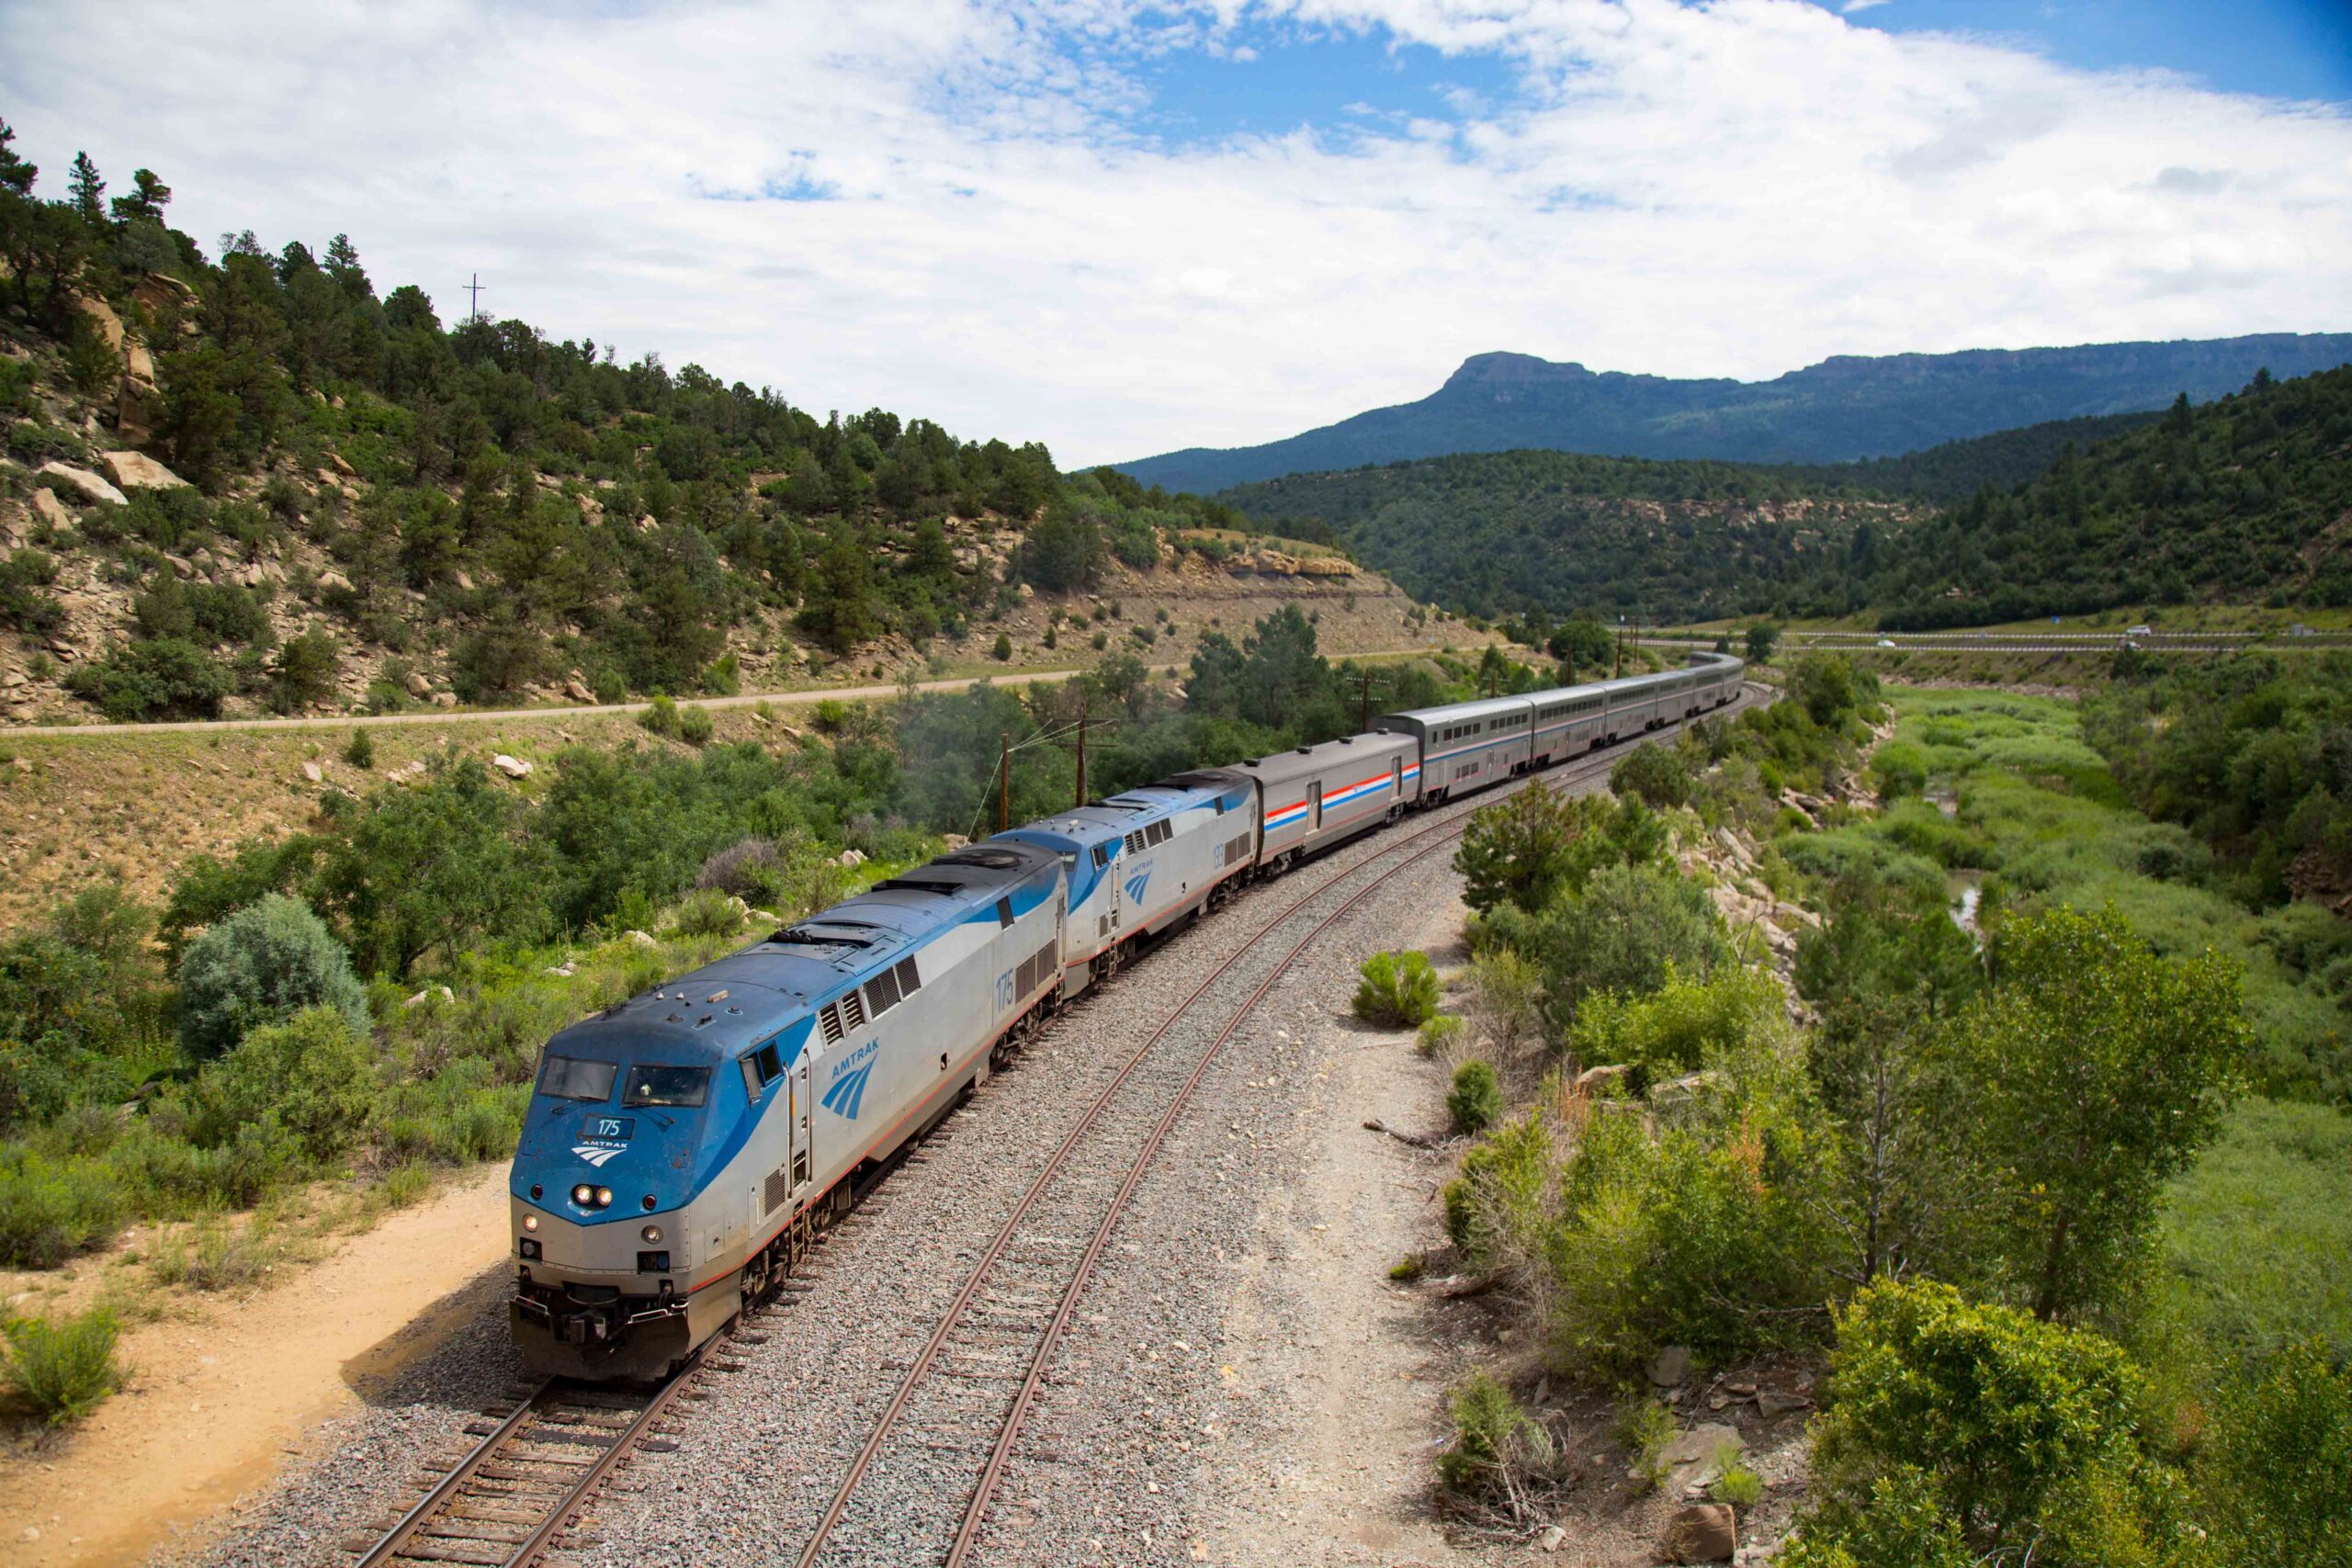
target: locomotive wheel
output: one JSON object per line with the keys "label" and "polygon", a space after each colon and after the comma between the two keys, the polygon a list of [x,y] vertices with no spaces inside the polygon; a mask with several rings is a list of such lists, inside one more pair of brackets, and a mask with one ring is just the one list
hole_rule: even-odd
{"label": "locomotive wheel", "polygon": [[770,1276],[770,1252],[764,1248],[747,1262],[743,1269],[741,1285],[741,1304],[746,1308],[753,1304],[766,1292]]}

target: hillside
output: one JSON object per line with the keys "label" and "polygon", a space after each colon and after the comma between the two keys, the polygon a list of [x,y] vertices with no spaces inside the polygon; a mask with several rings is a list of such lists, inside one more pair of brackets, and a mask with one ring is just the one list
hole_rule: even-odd
{"label": "hillside", "polygon": [[2056,420],[2163,408],[2182,391],[2200,401],[2238,388],[2263,367],[2286,378],[2352,362],[2352,334],[2274,334],[2226,339],[1864,357],[1840,356],[1759,383],[1593,372],[1581,366],[1502,352],[1473,355],[1430,398],[1363,414],[1265,446],[1221,450],[1193,448],[1114,465],[1144,483],[1205,493],[1274,477],[1458,453],[1536,448],[1658,458],[1711,458],[1756,462],[1838,463],[1905,453],[1956,439]]}
{"label": "hillside", "polygon": [[1987,491],[1922,523],[1843,590],[1882,608],[1883,624],[1899,629],[1994,623],[2052,614],[2079,614],[2118,605],[2221,601],[2292,605],[2352,604],[2352,367],[2289,382],[2258,379],[2242,392],[2200,407],[2179,401],[2158,423],[2062,457],[2047,474],[2006,494]]}
{"label": "hillside", "polygon": [[1376,562],[1415,595],[1476,614],[1600,612],[1691,620],[1743,611],[1814,575],[1813,563],[1826,553],[1844,553],[1860,530],[1879,536],[1901,527],[1917,508],[1906,501],[1865,491],[1838,478],[1803,470],[1707,462],[1662,462],[1540,451],[1453,456],[1338,473],[1297,475],[1225,491],[1220,499],[1263,521],[1305,519],[1326,525],[1367,563]]}
{"label": "hillside", "polygon": [[774,392],[649,356],[627,366],[592,341],[555,341],[522,321],[443,320],[413,285],[379,292],[348,238],[265,251],[254,235],[226,236],[218,261],[164,222],[172,192],[143,169],[127,197],[40,200],[38,171],[8,152],[0,126],[0,714],[16,722],[190,718],[732,693],[921,671],[1083,664],[1109,644],[1174,660],[1212,626],[1245,626],[1288,602],[1306,602],[1337,653],[1438,645],[1448,637],[1391,586],[1325,549],[1219,534],[1238,514],[1110,475],[1063,476],[1042,445],[959,441],[931,422],[881,411],[820,419]]}
{"label": "hillside", "polygon": [[1677,620],[1756,613],[1842,615],[1878,606],[1891,627],[1962,625],[2189,599],[2329,605],[2347,599],[2341,539],[2347,497],[2346,368],[2290,382],[2264,381],[2205,405],[2177,404],[2171,413],[2056,422],[1855,465],[1760,465],[1598,457],[1547,451],[1468,454],[1237,486],[1217,497],[1267,525],[1296,532],[1327,529],[1414,594],[1474,614],[1601,612]]}

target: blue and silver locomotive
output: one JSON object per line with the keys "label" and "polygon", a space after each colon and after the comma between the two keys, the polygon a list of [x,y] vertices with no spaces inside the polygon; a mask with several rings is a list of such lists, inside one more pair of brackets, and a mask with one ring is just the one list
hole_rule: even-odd
{"label": "blue and silver locomotive", "polygon": [[854,1198],[858,1179],[934,1123],[1069,998],[1109,979],[1139,944],[1220,906],[1237,888],[1422,806],[1466,794],[1611,739],[1727,705],[1739,692],[1740,660],[1702,655],[1686,670],[1383,716],[1374,732],[1225,767],[1191,771],[953,851],[708,965],[564,1029],[545,1046],[510,1179],[517,1276],[511,1324],[527,1363],[541,1371],[591,1378],[653,1377],[673,1370],[793,1263]]}

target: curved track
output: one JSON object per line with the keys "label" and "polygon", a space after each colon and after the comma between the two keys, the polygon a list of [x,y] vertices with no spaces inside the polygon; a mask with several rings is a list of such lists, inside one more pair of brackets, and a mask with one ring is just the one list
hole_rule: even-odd
{"label": "curved track", "polygon": [[[1313,942],[1404,870],[1449,847],[1474,812],[1525,786],[1525,781],[1438,807],[1433,822],[1356,841],[1323,858],[1322,869],[1351,849],[1368,852],[1295,896],[1241,948],[1201,980],[1132,1053],[1054,1150],[968,1273],[848,1469],[797,1560],[811,1568],[822,1559],[897,1563],[941,1555],[951,1567],[970,1562],[1001,1477],[1046,1381],[1046,1370],[1148,1166],[1226,1043]],[[527,1568],[567,1540],[586,1505],[633,1453],[675,1446],[660,1433],[700,1378],[730,1370],[734,1341],[718,1338],[667,1382],[633,1390],[548,1380],[489,1412],[468,1431],[481,1439],[359,1556],[356,1568],[430,1562]],[[936,1470],[943,1447],[969,1459],[967,1492],[954,1498],[923,1479],[910,1493],[885,1483],[909,1447],[922,1451],[921,1471]],[[1560,763],[1533,777],[1576,783],[1600,775],[1646,736]],[[858,1201],[922,1144],[920,1139],[858,1187]],[[1248,987],[1238,1002],[1201,1003],[1223,981]],[[1747,684],[1735,703],[1709,716],[1730,717],[1765,694]],[[1304,926],[1274,953],[1280,930],[1295,920]],[[766,1336],[738,1326],[735,1340],[755,1346]],[[1281,892],[1289,878],[1257,890]]]}
{"label": "curved track", "polygon": [[[821,1560],[901,1562],[928,1558],[922,1541],[939,1542],[949,1568],[970,1562],[1000,1480],[1046,1379],[1046,1368],[1146,1169],[1219,1053],[1275,983],[1319,936],[1402,871],[1449,847],[1474,810],[1508,795],[1524,784],[1446,805],[1442,819],[1374,847],[1365,861],[1295,899],[1269,922],[1261,936],[1204,977],[1136,1050],[1064,1138],[987,1247],[916,1357],[797,1558],[797,1568],[813,1568]],[[1263,944],[1280,926],[1304,913],[1309,919],[1189,1062],[1153,1062],[1154,1054],[1214,986],[1264,957]],[[926,1484],[912,1495],[865,1483],[887,1474],[900,1449],[922,1450],[910,1472],[936,1468],[943,1446],[969,1454],[976,1472],[959,1517],[922,1517],[944,1500]],[[1574,782],[1603,774],[1638,739],[1555,766],[1538,777]],[[1157,1114],[1122,1102],[1123,1091],[1164,1080]],[[1335,907],[1317,914],[1312,908],[1358,872],[1380,868]],[[971,1446],[933,1441],[933,1434],[960,1431],[981,1438]],[[1744,686],[1739,699],[1717,714],[1726,717],[1753,702],[1755,689]],[[1106,1205],[1091,1195],[1115,1175],[1118,1186]],[[1072,1232],[1091,1233],[1071,1263]]]}

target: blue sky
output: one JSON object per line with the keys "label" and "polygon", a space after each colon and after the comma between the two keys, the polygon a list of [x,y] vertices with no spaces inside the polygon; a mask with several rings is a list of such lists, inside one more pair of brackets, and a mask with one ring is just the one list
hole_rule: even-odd
{"label": "blue sky", "polygon": [[416,282],[451,312],[477,271],[494,307],[551,333],[706,367],[819,410],[888,407],[974,438],[1039,439],[1071,464],[1261,440],[1430,392],[1468,355],[1507,349],[1610,370],[1763,379],[1829,356],[2352,329],[2352,0],[865,0],[847,7],[786,0],[447,0],[390,8],[243,0],[238,29],[180,0],[0,5],[0,107],[52,194],[79,149],[119,187],[149,166],[179,192],[170,216],[200,240],[251,228],[270,246],[348,233],[380,286]]}
{"label": "blue sky", "polygon": [[2017,40],[2064,63],[2087,69],[2156,67],[2178,72],[2223,91],[2340,102],[2352,98],[2352,0],[1884,0],[1842,7],[1850,21],[1896,33],[1935,30],[1973,33]]}
{"label": "blue sky", "polygon": [[[1238,136],[1310,132],[1342,141],[1408,117],[1456,124],[1521,104],[1529,67],[1507,47],[1447,51],[1402,39],[1377,22],[1352,27],[1245,16],[1204,46],[1170,47],[1166,33],[1131,39],[1120,66],[1141,90],[1113,117],[1135,133],[1173,145]],[[2223,92],[2338,103],[2352,101],[2352,0],[1816,0],[1853,25],[1895,35],[1941,33],[1982,39],[2090,72],[2156,68]],[[1102,58],[1084,35],[1065,35],[1073,58]]]}

